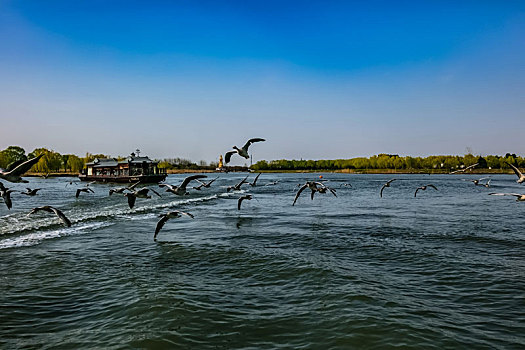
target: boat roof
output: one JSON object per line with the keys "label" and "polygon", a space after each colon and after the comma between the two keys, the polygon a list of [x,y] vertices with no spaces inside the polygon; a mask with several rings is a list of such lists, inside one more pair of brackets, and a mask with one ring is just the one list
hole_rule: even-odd
{"label": "boat roof", "polygon": [[120,161],[114,158],[95,158],[92,162],[86,163],[86,165],[94,168],[107,167],[115,167],[121,164],[141,164],[145,163],[154,164],[158,164],[158,162],[152,160],[146,156],[145,157],[129,156],[126,160]]}

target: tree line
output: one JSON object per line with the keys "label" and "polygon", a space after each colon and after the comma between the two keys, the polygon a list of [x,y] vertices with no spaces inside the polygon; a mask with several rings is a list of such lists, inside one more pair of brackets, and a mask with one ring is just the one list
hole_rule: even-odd
{"label": "tree line", "polygon": [[[508,153],[504,156],[495,155],[481,156],[475,156],[469,153],[463,156],[444,155],[423,157],[402,156],[389,154],[381,154],[370,157],[360,157],[348,159],[322,160],[273,160],[269,161],[263,160],[252,165],[252,170],[257,171],[331,170],[355,169],[360,170],[376,169],[381,170],[436,170],[446,172],[459,169],[463,167],[478,163],[477,169],[509,169],[508,162],[521,168],[525,168],[525,158]],[[65,172],[79,173],[84,167],[86,163],[90,162],[97,158],[109,158],[109,155],[87,153],[83,158],[73,154],[61,154],[55,151],[44,148],[38,148],[27,154],[23,148],[18,146],[10,146],[0,152],[0,168],[6,168],[13,162],[26,160],[44,154],[40,161],[32,167],[31,171],[40,173]],[[190,160],[181,158],[168,158],[159,160],[159,168],[173,169],[214,170],[218,164],[214,162],[208,163],[202,160],[196,163]],[[118,156],[117,160],[123,160],[126,158]]]}
{"label": "tree line", "polygon": [[[11,164],[18,161],[24,161],[42,154],[43,156],[38,163],[33,166],[30,171],[38,173],[49,173],[66,172],[79,173],[85,166],[85,164],[90,162],[97,158],[110,158],[110,155],[86,153],[83,158],[73,154],[61,154],[55,151],[44,148],[38,148],[27,154],[23,147],[15,146],[10,146],[0,152],[0,168],[6,169]],[[179,158],[167,158],[159,161],[159,168],[174,169],[189,169],[200,170],[204,169],[213,170],[219,165],[213,162],[209,164],[202,160],[197,163],[192,162],[191,160]],[[119,161],[126,159],[126,157],[114,157]]]}
{"label": "tree line", "polygon": [[40,173],[65,172],[69,172],[78,173],[84,167],[86,163],[98,158],[105,158],[107,155],[86,153],[85,157],[80,157],[73,154],[61,154],[55,151],[44,148],[37,148],[26,155],[24,148],[17,146],[10,146],[0,152],[0,168],[6,168],[11,164],[18,161],[24,161],[43,154],[42,158],[32,167],[30,171]]}
{"label": "tree line", "polygon": [[403,157],[398,155],[384,154],[375,155],[371,157],[360,157],[348,159],[322,160],[284,160],[286,159],[268,161],[262,160],[251,166],[254,171],[263,171],[268,170],[272,171],[315,170],[341,170],[345,169],[366,170],[370,169],[387,170],[429,170],[433,169],[437,171],[447,172],[478,163],[477,168],[484,169],[509,169],[507,162],[515,165],[519,167],[525,167],[525,158],[513,154],[507,153],[505,156],[489,155],[485,157],[468,154],[461,156],[444,155],[423,157],[415,157],[407,156]]}

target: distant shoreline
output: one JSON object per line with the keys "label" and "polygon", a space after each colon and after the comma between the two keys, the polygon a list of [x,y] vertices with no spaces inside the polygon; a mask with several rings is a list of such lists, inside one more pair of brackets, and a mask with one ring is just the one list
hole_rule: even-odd
{"label": "distant shoreline", "polygon": [[[328,170],[271,170],[251,171],[255,173],[335,173],[358,174],[420,174],[443,175],[449,174],[449,172],[433,169],[424,170],[420,169],[409,170],[405,169],[401,170],[387,169],[346,169]],[[475,169],[469,172],[450,174],[451,175],[464,175],[475,174],[480,175],[503,174],[513,174],[513,170],[501,169]],[[63,172],[54,172],[49,174],[39,173],[28,173],[24,176],[31,177],[78,177],[79,173]],[[166,172],[169,174],[206,173],[226,173],[208,169],[171,169]],[[228,171],[232,173],[239,171]]]}

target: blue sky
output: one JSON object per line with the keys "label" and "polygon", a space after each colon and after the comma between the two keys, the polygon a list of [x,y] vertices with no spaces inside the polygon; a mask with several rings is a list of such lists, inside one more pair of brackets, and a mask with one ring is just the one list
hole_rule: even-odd
{"label": "blue sky", "polygon": [[179,157],[210,161],[251,137],[265,137],[267,142],[253,145],[254,159],[306,158],[346,158],[384,153],[408,155],[463,154],[468,146],[476,154],[524,153],[525,105],[525,3],[520,1],[325,1],[321,2],[277,1],[252,2],[182,1],[0,1],[0,149],[16,143],[29,151],[42,145],[60,152],[82,154],[86,152],[125,155],[137,147],[154,158]]}

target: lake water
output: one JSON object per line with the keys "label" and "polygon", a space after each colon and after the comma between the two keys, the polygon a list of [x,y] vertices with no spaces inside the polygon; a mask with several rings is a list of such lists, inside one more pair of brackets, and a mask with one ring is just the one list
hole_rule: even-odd
{"label": "lake water", "polygon": [[[155,186],[163,198],[138,199],[132,211],[123,195],[108,196],[109,184],[93,184],[94,194],[81,193],[78,200],[68,178],[29,178],[28,187],[43,188],[35,198],[13,193],[13,209],[9,211],[0,200],[0,348],[118,349],[122,348],[245,349],[393,349],[525,349],[525,202],[516,202],[514,197],[488,196],[490,192],[525,192],[525,186],[517,185],[515,175],[492,175],[492,189],[461,180],[481,177],[472,175],[396,175],[397,180],[379,198],[379,190],[390,175],[321,174],[339,195],[317,194],[312,202],[308,189],[292,207],[297,184],[317,179],[320,174],[262,174],[256,187],[245,186],[242,193],[226,193],[226,187],[242,179],[246,174],[221,174],[212,187],[181,198]],[[51,204],[62,210],[74,224],[68,229],[53,215],[45,212],[26,217],[32,207]],[[153,237],[159,214],[172,210],[185,210],[196,216],[168,220],[155,243]],[[244,193],[252,193],[255,199],[243,202],[241,211],[237,211],[237,199]],[[415,187],[432,183],[440,190],[429,189],[414,196]],[[166,183],[178,184],[185,175],[170,175]],[[26,184],[3,183],[10,188],[24,190]]]}

